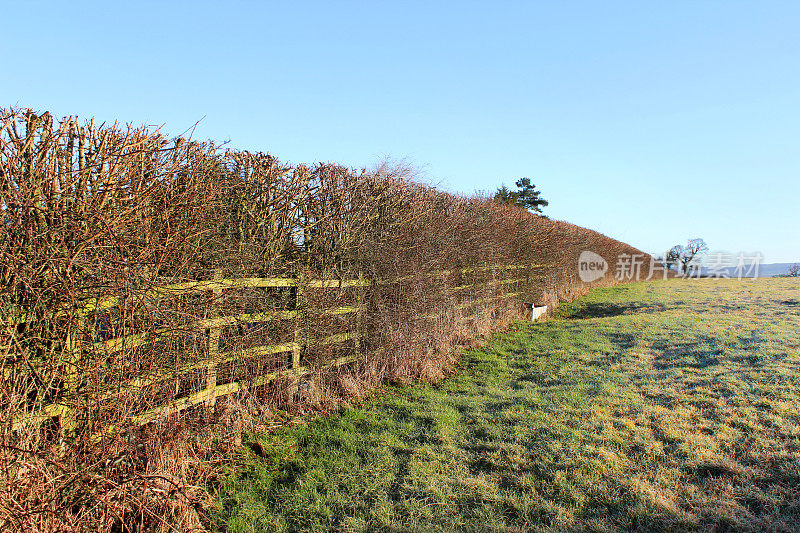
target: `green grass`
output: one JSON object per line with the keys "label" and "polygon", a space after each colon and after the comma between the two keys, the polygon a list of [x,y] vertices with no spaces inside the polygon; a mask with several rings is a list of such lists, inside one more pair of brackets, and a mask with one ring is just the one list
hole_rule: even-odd
{"label": "green grass", "polygon": [[392,392],[358,407],[272,435],[255,435],[267,453],[262,458],[254,455],[217,485],[220,525],[232,531],[340,531],[723,530],[800,530],[800,281],[773,279],[754,281],[677,280],[600,289],[575,302],[563,305],[552,319],[542,323],[518,323],[508,332],[493,336],[483,348],[467,352],[458,371],[437,386],[393,387]]}

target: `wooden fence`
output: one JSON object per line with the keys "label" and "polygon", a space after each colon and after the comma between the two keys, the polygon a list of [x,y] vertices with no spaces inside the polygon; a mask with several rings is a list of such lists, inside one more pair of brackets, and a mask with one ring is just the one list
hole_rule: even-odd
{"label": "wooden fence", "polygon": [[[246,389],[265,385],[279,378],[286,378],[295,382],[314,369],[301,365],[301,349],[309,344],[322,345],[353,341],[353,354],[330,361],[320,368],[338,367],[357,361],[365,356],[362,343],[362,327],[365,309],[362,290],[375,284],[387,284],[401,282],[411,277],[404,277],[387,280],[369,280],[364,278],[332,280],[302,280],[298,278],[255,278],[225,279],[218,272],[212,280],[177,283],[150,288],[145,291],[146,296],[160,298],[197,293],[209,293],[220,297],[224,291],[246,288],[288,288],[295,291],[294,308],[267,313],[249,313],[200,319],[192,322],[193,330],[204,333],[207,340],[206,357],[201,360],[135,377],[126,385],[125,392],[145,391],[148,386],[180,377],[194,371],[205,371],[205,385],[200,391],[173,399],[167,403],[131,416],[126,423],[134,426],[147,424],[159,418],[175,414],[197,405],[213,406],[217,399]],[[355,315],[356,328],[318,339],[305,339],[302,315],[306,312],[302,290],[309,289],[333,289],[352,288],[361,291],[353,305],[322,309],[324,315]],[[80,335],[71,334],[66,340],[67,353],[71,356],[64,373],[62,398],[76,398],[79,394],[79,369],[81,354],[87,349],[109,353],[146,346],[158,341],[160,336],[171,333],[171,328],[166,327],[143,333],[134,333],[87,343]],[[462,312],[472,306],[481,306],[493,301],[517,297],[525,293],[520,286],[529,283],[534,270],[546,265],[489,266],[458,270],[460,274],[487,272],[527,272],[525,276],[508,279],[494,279],[450,287],[446,290],[457,300],[470,289],[496,285],[498,295],[480,299],[465,299],[454,306]],[[286,343],[254,346],[244,349],[220,350],[220,338],[223,328],[234,325],[245,325],[274,320],[294,320],[294,340]],[[218,384],[217,370],[220,365],[244,358],[254,358],[285,353],[287,357],[287,367],[276,371]],[[58,418],[65,436],[76,430],[76,409],[68,400],[45,405],[15,422],[15,430],[29,423],[39,423],[47,419]],[[79,321],[85,321],[89,313],[107,310],[123,304],[124,296],[88,299],[79,310]],[[117,391],[103,391],[92,398],[99,401],[112,401]],[[92,437],[98,439],[120,429],[114,425],[110,425]],[[447,277],[456,271],[436,271],[432,276]],[[443,315],[439,313],[419,317],[425,319],[437,319]],[[477,309],[471,314],[462,314],[461,319],[474,319]],[[19,315],[16,324],[24,323],[25,315]],[[9,378],[9,368],[4,368],[3,379]],[[81,322],[76,329],[79,333],[86,324]]]}

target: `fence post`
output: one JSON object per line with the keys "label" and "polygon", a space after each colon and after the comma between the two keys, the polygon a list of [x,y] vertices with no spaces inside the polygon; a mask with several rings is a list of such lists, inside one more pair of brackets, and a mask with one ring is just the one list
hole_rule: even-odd
{"label": "fence post", "polygon": [[532,277],[533,271],[533,267],[534,263],[531,263],[531,264],[527,266],[526,271],[525,285],[524,286],[523,291],[531,291],[531,295],[532,293],[531,279]]}
{"label": "fence post", "polygon": [[[209,338],[207,367],[206,390],[209,396],[206,403],[209,408],[215,407],[216,394],[217,368],[217,361],[219,350],[219,344],[222,326],[214,326],[209,329]],[[222,295],[222,290],[219,286],[215,286],[212,290],[214,300],[212,307],[216,311],[219,307],[219,299]],[[212,279],[216,281],[222,278],[222,269],[215,269]],[[214,319],[221,313],[213,312]]]}
{"label": "fence post", "polygon": [[291,366],[294,373],[294,382],[289,391],[294,391],[299,382],[300,374],[300,358],[305,339],[304,330],[304,319],[305,321],[304,310],[305,304],[304,300],[303,287],[305,281],[305,277],[302,273],[297,275],[296,279],[295,294],[295,314],[294,345],[292,351],[292,357]]}
{"label": "fence post", "polygon": [[75,438],[77,428],[76,415],[77,392],[79,376],[78,369],[81,353],[80,335],[83,331],[84,319],[83,312],[79,311],[77,315],[77,322],[74,326],[74,330],[70,330],[66,339],[67,358],[63,384],[60,420],[62,432],[61,439],[61,452],[65,452],[65,444]]}
{"label": "fence post", "polygon": [[364,309],[363,308],[365,300],[364,293],[366,289],[363,282],[364,280],[363,273],[359,271],[358,279],[359,283],[356,289],[359,295],[356,302],[358,308],[356,312],[356,330],[355,345],[356,353],[363,356],[362,334]]}

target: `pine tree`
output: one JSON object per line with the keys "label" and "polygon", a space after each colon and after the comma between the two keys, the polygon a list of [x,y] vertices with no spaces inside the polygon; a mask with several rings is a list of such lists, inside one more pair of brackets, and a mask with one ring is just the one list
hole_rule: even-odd
{"label": "pine tree", "polygon": [[506,204],[518,206],[535,213],[542,213],[542,207],[549,205],[549,202],[540,197],[541,192],[537,190],[529,178],[523,178],[515,182],[518,190],[514,191],[510,190],[504,185],[495,192],[494,200]]}

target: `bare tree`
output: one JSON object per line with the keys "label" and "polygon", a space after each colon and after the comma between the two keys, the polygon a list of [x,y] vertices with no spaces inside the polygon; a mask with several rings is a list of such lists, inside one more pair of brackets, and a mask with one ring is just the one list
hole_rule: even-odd
{"label": "bare tree", "polygon": [[681,273],[688,273],[688,268],[698,261],[704,255],[708,252],[709,248],[705,241],[701,238],[688,239],[686,246],[678,245],[674,246],[667,254],[668,259],[672,258],[675,264],[679,264]]}
{"label": "bare tree", "polygon": [[788,275],[790,277],[800,277],[800,263],[795,263],[789,266]]}
{"label": "bare tree", "polygon": [[665,254],[664,261],[665,270],[669,270],[673,268],[671,267],[677,266],[683,251],[683,247],[679,245],[675,245]]}

